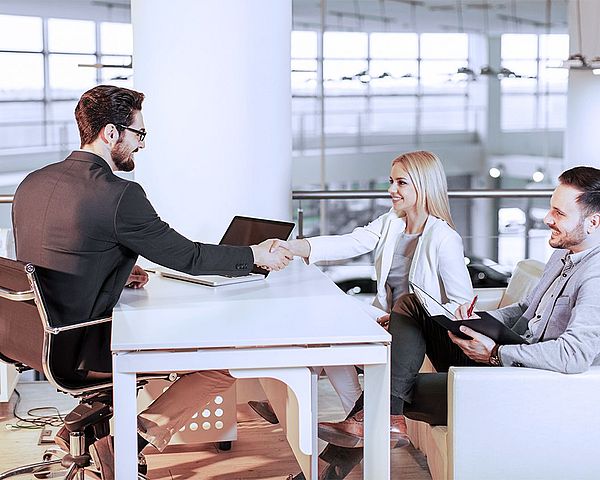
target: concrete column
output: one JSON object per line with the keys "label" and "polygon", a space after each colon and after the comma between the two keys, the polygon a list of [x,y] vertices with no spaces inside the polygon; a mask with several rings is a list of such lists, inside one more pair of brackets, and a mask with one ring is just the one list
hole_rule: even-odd
{"label": "concrete column", "polygon": [[[564,164],[565,168],[583,164],[600,167],[600,153],[597,147],[597,139],[600,132],[600,75],[594,75],[591,69],[585,70],[570,69],[569,74],[569,80],[567,102],[567,128],[565,134],[565,147]],[[569,4],[569,19],[570,53],[582,53],[589,63],[594,57],[600,57],[600,37],[597,26],[600,21],[600,3],[596,0],[571,0]]]}
{"label": "concrete column", "polygon": [[291,102],[290,67],[291,0],[170,0],[131,0],[131,7],[134,41],[134,87],[146,94],[143,111],[148,134],[145,151],[137,153],[136,180],[142,184],[161,217],[190,238],[207,242],[217,242],[232,217],[237,214],[282,219],[291,219]]}

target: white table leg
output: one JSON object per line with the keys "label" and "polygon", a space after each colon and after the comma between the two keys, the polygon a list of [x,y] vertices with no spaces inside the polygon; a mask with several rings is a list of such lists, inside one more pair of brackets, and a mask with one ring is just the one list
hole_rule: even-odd
{"label": "white table leg", "polygon": [[295,394],[298,406],[299,417],[297,422],[294,422],[294,431],[297,427],[297,436],[299,439],[299,447],[303,454],[310,455],[313,453],[312,436],[312,415],[311,407],[312,403],[311,394],[311,370],[306,367],[292,367],[294,368],[258,369],[230,369],[229,371],[232,376],[236,378],[273,378],[279,380],[287,385]]}
{"label": "white table leg", "polygon": [[[283,427],[290,446],[305,476],[311,480],[317,480],[318,476],[317,462],[318,458],[317,420],[318,416],[317,403],[317,384],[318,376],[312,369],[305,367],[287,367],[289,368],[230,369],[230,374],[236,378],[260,378],[267,397],[270,398],[270,393],[276,392],[275,397],[281,397],[282,391],[277,385],[273,385],[264,379],[276,379],[284,383],[287,387],[285,395],[285,410],[281,411],[278,407],[278,402],[273,401],[272,405]],[[290,390],[295,395],[297,402],[290,402]]]}
{"label": "white table leg", "polygon": [[318,424],[318,379],[319,375],[316,370],[311,368],[311,406],[312,416],[311,420],[312,432],[311,438],[312,442],[312,453],[310,459],[310,476],[311,480],[318,480]]}
{"label": "white table leg", "polygon": [[120,373],[118,367],[118,354],[113,356],[113,398],[114,420],[115,480],[129,480],[137,478],[137,416],[136,393],[136,373]]}
{"label": "white table leg", "polygon": [[387,345],[387,364],[379,364],[365,365],[364,372],[364,427],[365,431],[364,448],[364,463],[363,470],[365,479],[390,480],[390,442],[389,425],[390,403],[390,347]]}

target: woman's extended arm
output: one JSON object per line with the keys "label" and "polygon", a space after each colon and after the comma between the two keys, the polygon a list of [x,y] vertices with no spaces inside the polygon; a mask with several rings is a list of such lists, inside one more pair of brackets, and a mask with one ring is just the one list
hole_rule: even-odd
{"label": "woman's extended arm", "polygon": [[280,240],[274,241],[272,249],[280,246],[284,247],[291,251],[295,256],[300,256],[308,263],[312,263],[325,260],[340,260],[354,257],[372,251],[377,245],[381,237],[385,223],[385,219],[391,212],[382,215],[365,226],[355,228],[351,233],[339,235],[327,235],[287,241]]}

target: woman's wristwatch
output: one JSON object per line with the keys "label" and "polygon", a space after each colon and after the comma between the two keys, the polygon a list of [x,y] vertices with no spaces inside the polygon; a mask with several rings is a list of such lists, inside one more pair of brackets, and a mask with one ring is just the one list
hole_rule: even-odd
{"label": "woman's wristwatch", "polygon": [[491,366],[502,366],[502,363],[499,351],[500,346],[499,344],[495,344],[490,354],[489,360],[488,361]]}

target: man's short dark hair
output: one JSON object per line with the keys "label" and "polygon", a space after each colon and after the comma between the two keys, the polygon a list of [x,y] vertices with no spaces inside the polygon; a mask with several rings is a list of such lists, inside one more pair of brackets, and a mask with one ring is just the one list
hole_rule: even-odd
{"label": "man's short dark hair", "polygon": [[558,177],[561,184],[570,186],[582,192],[578,197],[577,201],[586,216],[596,213],[600,213],[600,170],[594,167],[580,166],[565,171]]}
{"label": "man's short dark hair", "polygon": [[[135,112],[141,110],[144,97],[143,93],[125,88],[107,85],[99,85],[89,90],[82,95],[75,109],[75,115],[80,134],[81,146],[91,143],[97,138],[101,130],[109,123],[127,126],[131,125]],[[117,127],[120,133],[123,128]]]}

